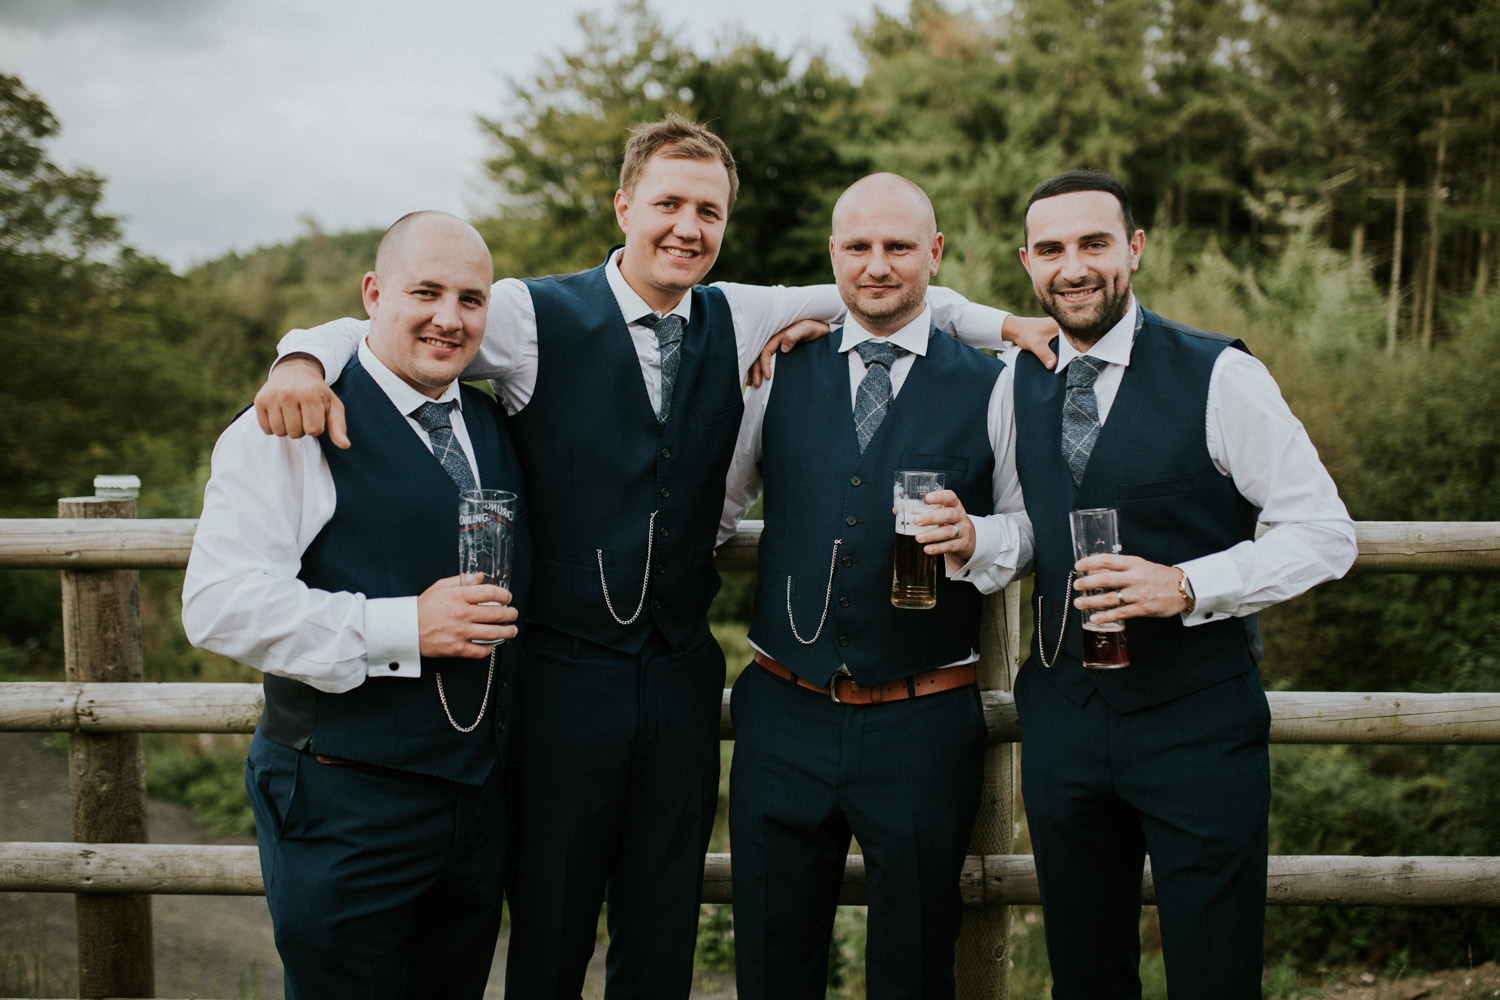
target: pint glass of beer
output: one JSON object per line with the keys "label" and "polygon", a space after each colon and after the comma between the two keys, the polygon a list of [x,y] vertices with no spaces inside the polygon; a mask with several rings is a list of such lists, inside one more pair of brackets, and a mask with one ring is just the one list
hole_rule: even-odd
{"label": "pint glass of beer", "polygon": [[895,552],[891,600],[894,607],[909,609],[930,609],[936,606],[939,556],[926,554],[915,536],[930,529],[931,525],[914,525],[912,518],[933,508],[924,501],[927,494],[945,488],[945,473],[929,471],[896,471],[894,488],[895,522]]}
{"label": "pint glass of beer", "polygon": [[[513,546],[513,527],[516,514],[517,494],[505,491],[476,489],[463,491],[459,504],[459,572],[463,574],[483,573],[483,582],[509,588]],[[472,642],[488,645],[498,645],[506,640],[488,641],[473,638]]]}
{"label": "pint glass of beer", "polygon": [[[1072,510],[1069,514],[1075,561],[1097,554],[1121,552],[1118,524],[1118,511],[1112,508]],[[1106,670],[1122,668],[1129,665],[1124,622],[1094,624],[1089,619],[1092,612],[1084,612],[1082,619],[1082,660],[1084,668],[1090,670]],[[1090,594],[1105,593],[1091,590]]]}

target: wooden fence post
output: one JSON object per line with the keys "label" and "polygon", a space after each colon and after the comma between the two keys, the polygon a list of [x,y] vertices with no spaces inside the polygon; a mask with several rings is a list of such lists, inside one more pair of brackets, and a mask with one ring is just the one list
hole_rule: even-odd
{"label": "wooden fence post", "polygon": [[[138,570],[62,571],[62,604],[66,679],[71,682],[139,682],[143,680],[139,575]],[[143,736],[138,733],[100,734],[70,733],[69,751],[73,841],[80,843],[147,843],[146,791]],[[80,998],[155,996],[151,897],[145,894],[75,895]],[[97,477],[95,497],[60,498],[57,511],[62,518],[136,518],[136,477]]]}
{"label": "wooden fence post", "polygon": [[[1009,984],[1011,907],[1001,903],[987,903],[965,907],[956,957],[956,984],[958,1000],[1009,1000]],[[1016,745],[1008,740],[992,741],[986,752],[985,775],[979,810],[969,847],[969,855],[1011,855],[1014,846]],[[985,600],[981,627],[978,683],[981,690],[1011,691],[1019,660],[1019,584],[1013,584]]]}

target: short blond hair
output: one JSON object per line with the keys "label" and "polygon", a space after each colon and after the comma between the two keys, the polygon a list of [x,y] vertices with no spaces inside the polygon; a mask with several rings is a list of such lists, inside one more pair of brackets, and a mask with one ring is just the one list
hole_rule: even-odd
{"label": "short blond hair", "polygon": [[720,162],[725,166],[729,181],[729,209],[735,203],[739,187],[737,168],[731,152],[723,140],[710,130],[675,113],[668,113],[663,119],[637,126],[626,146],[620,181],[620,189],[630,196],[649,159],[659,155],[675,158]]}

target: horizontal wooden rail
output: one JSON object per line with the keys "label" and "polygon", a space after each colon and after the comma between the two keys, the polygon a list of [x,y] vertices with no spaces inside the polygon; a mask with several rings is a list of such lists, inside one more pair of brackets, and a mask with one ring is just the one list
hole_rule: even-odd
{"label": "horizontal wooden rail", "polygon": [[1362,572],[1500,572],[1500,522],[1435,522],[1365,521],[1356,523],[1359,554],[1354,570]]}
{"label": "horizontal wooden rail", "polygon": [[1500,744],[1500,693],[1449,693],[1267,692],[1272,717],[1271,742],[1281,744]]}
{"label": "horizontal wooden rail", "polygon": [[180,569],[185,568],[197,519],[145,519],[139,520],[46,518],[42,519],[0,519],[0,568],[32,568],[78,570],[133,569]]}
{"label": "horizontal wooden rail", "polygon": [[[0,731],[249,733],[255,730],[263,702],[262,686],[255,684],[207,683],[114,683],[0,682]],[[1438,693],[1269,692],[1273,744],[1500,744],[1500,693]],[[981,697],[991,740],[1018,741],[1021,736],[1011,693],[988,690]],[[721,736],[733,739],[729,710],[730,691],[724,691],[721,709]]]}
{"label": "horizontal wooden rail", "polygon": [[[207,895],[261,895],[263,891],[257,849],[247,846],[99,844],[0,842],[0,892],[131,893]],[[1266,901],[1272,905],[1489,906],[1500,904],[1500,857],[1379,857],[1270,856]],[[968,856],[960,877],[960,892],[965,905],[995,904],[1034,905],[1041,900],[1031,855]],[[732,855],[711,853],[706,859],[702,901],[710,903],[731,903]],[[858,905],[868,901],[863,856],[853,855],[847,861],[839,903]],[[1143,902],[1155,904],[1155,891],[1148,863],[1142,889]]]}
{"label": "horizontal wooden rail", "polygon": [[263,688],[259,683],[132,683],[0,682],[0,731],[48,731],[106,733],[135,732],[162,733],[253,733],[264,705]]}
{"label": "horizontal wooden rail", "polygon": [[[51,518],[43,519],[0,519],[0,568],[101,569],[179,569],[185,566],[197,521],[193,519],[149,519],[133,521]],[[1353,569],[1357,572],[1500,572],[1500,522],[1435,522],[1367,521],[1356,523],[1360,554]],[[719,548],[718,567],[725,570],[754,570],[762,521],[743,521],[739,533]]]}

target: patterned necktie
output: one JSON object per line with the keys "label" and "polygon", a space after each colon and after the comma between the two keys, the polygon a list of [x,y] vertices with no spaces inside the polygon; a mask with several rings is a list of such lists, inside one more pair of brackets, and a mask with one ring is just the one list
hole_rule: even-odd
{"label": "patterned necktie", "polygon": [[434,455],[461,491],[472,490],[477,486],[465,453],[456,440],[450,424],[450,409],[458,404],[455,399],[445,403],[427,402],[421,405],[411,414],[429,434]]}
{"label": "patterned necktie", "polygon": [[670,313],[660,318],[651,313],[638,321],[654,329],[660,350],[661,376],[661,401],[659,421],[663,424],[667,421],[680,365],[681,355],[680,350],[684,327],[681,315]]}
{"label": "patterned necktie", "polygon": [[855,427],[859,448],[862,454],[889,409],[892,393],[890,367],[897,358],[910,352],[882,338],[873,338],[855,345],[866,366],[866,372],[858,387],[854,410]]}
{"label": "patterned necktie", "polygon": [[1080,484],[1091,453],[1100,430],[1097,401],[1094,391],[1094,383],[1107,362],[1088,355],[1079,355],[1068,364],[1065,397],[1062,418],[1061,451],[1069,467],[1075,486]]}

